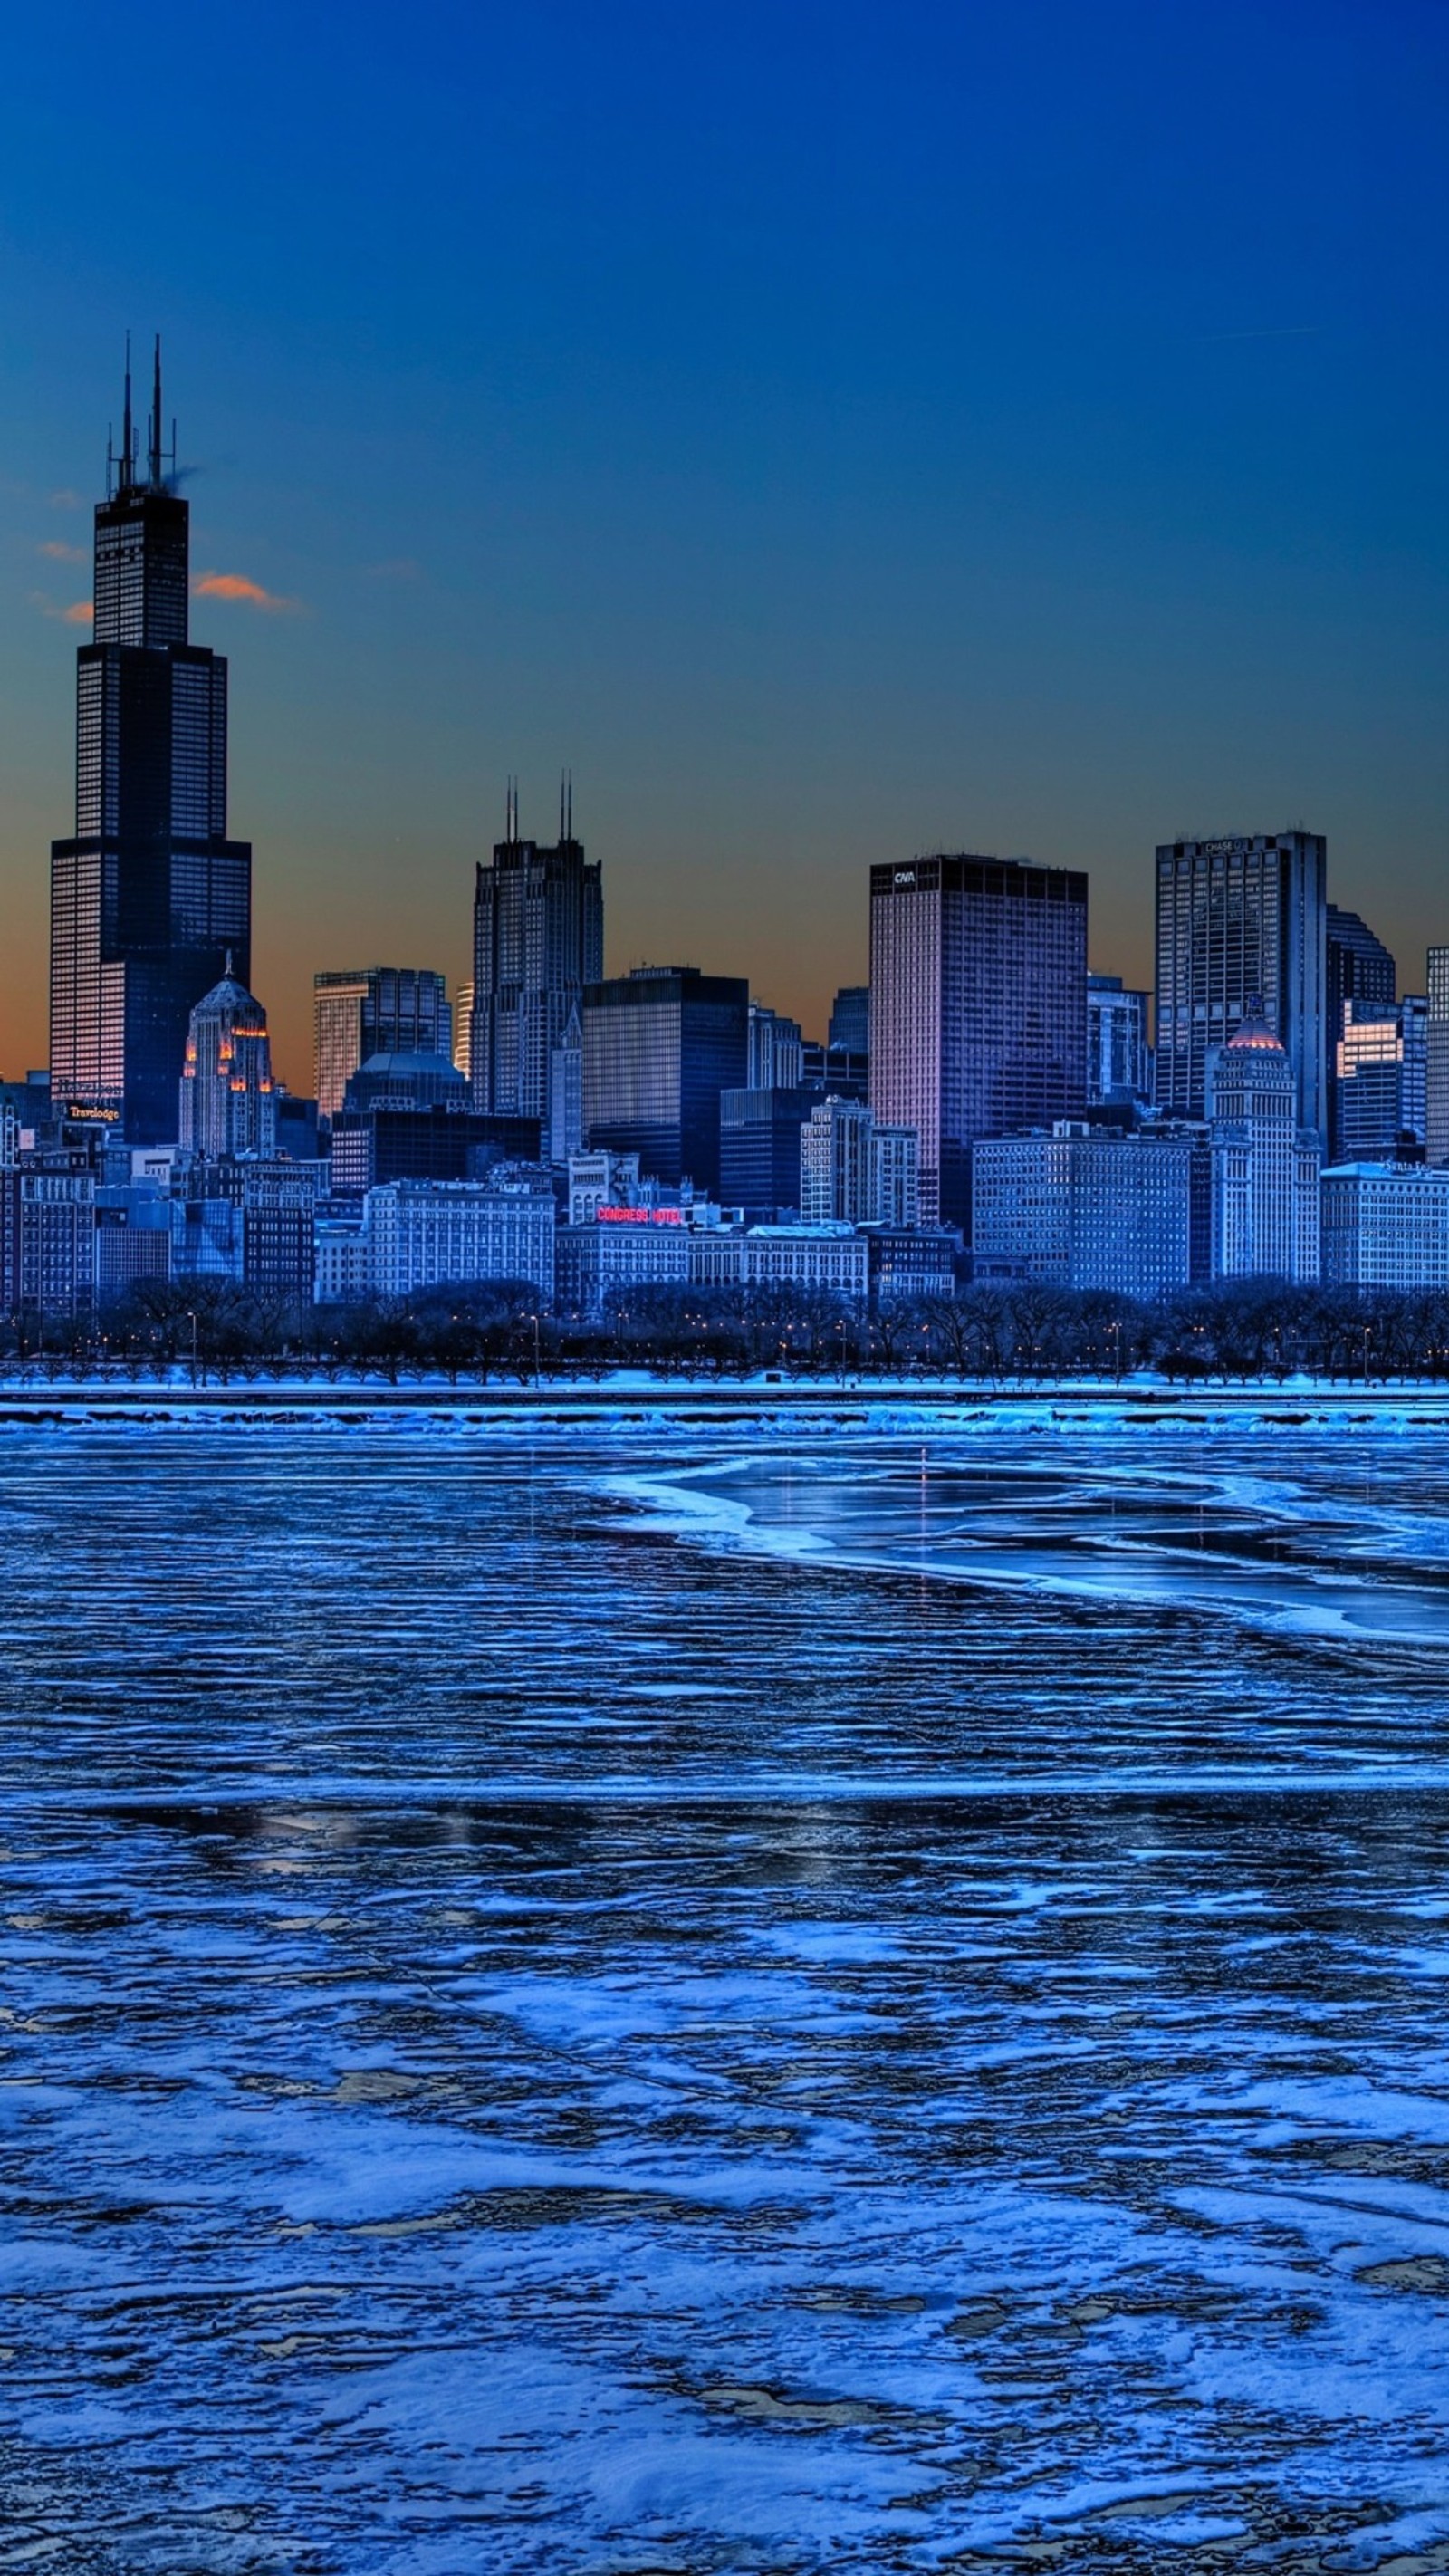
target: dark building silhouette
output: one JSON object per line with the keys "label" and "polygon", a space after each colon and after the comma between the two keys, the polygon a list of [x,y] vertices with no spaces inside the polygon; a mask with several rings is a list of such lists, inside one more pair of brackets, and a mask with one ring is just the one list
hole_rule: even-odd
{"label": "dark building silhouette", "polygon": [[773,1223],[785,1212],[799,1210],[801,1188],[800,1135],[815,1106],[827,1096],[821,1085],[776,1086],[725,1090],[720,1097],[719,1197],[722,1205],[742,1208],[746,1223]]}
{"label": "dark building silhouette", "polygon": [[588,1145],[621,1154],[638,1153],[642,1172],[674,1186],[687,1176],[701,1192],[716,1193],[720,1182],[720,1096],[745,1085],[748,1071],[748,983],[743,979],[709,976],[694,968],[638,968],[629,976],[591,984],[583,996],[582,1104]]}
{"label": "dark building silhouette", "polygon": [[509,786],[506,838],[477,866],[474,915],[474,966],[469,1065],[474,1106],[484,1114],[525,1116],[549,1123],[551,1056],[562,1045],[584,988],[603,974],[603,910],[600,866],[586,861],[583,845],[573,837],[571,782],[561,795],[559,843],[551,847],[519,838],[516,786]]}
{"label": "dark building silhouette", "polygon": [[129,1141],[142,1144],[173,1139],[190,1008],[221,978],[229,951],[242,984],[250,977],[251,849],[227,838],[227,666],[224,658],[188,641],[189,506],[176,488],[174,450],[163,452],[159,342],[144,468],[133,423],[128,361],[120,455],[108,457],[107,498],[95,511],[94,638],[77,652],[76,833],[52,844],[51,971],[51,1088],[57,1103],[121,1121]]}
{"label": "dark building silhouette", "polygon": [[488,1116],[448,1102],[409,1106],[394,1101],[361,1109],[343,1109],[332,1122],[331,1185],[334,1196],[356,1196],[375,1186],[402,1180],[455,1181],[480,1179],[499,1160],[537,1162],[541,1152],[541,1122],[535,1118]]}

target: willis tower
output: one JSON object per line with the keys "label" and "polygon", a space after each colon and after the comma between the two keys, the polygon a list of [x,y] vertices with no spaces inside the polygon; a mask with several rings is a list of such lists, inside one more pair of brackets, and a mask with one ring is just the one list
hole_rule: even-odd
{"label": "willis tower", "polygon": [[129,358],[120,457],[108,452],[107,497],[95,510],[93,640],[77,652],[76,835],[51,844],[51,1096],[61,1108],[119,1120],[128,1143],[165,1143],[177,1136],[178,1090],[192,1005],[229,970],[245,985],[250,978],[251,848],[227,838],[227,663],[188,639],[189,507],[176,488],[174,431],[169,458],[163,451],[159,339],[144,469],[133,424]]}

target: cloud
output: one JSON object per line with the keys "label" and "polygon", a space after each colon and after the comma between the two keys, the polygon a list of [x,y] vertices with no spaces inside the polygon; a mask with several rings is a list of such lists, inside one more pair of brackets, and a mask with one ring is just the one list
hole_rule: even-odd
{"label": "cloud", "polygon": [[46,617],[72,625],[89,627],[93,622],[93,604],[89,601],[78,601],[66,606],[59,605],[44,594],[33,591],[30,595],[32,604]]}
{"label": "cloud", "polygon": [[53,491],[49,496],[50,506],[57,508],[78,508],[83,506],[81,496],[73,490],[65,488]]}
{"label": "cloud", "polygon": [[192,583],[193,594],[198,597],[218,599],[246,605],[267,613],[295,614],[300,604],[294,599],[268,591],[265,587],[242,575],[212,571],[201,575]]}
{"label": "cloud", "polygon": [[365,567],[366,575],[370,579],[414,582],[420,578],[420,567],[416,560],[410,557],[400,557],[385,560]]}
{"label": "cloud", "polygon": [[82,563],[88,559],[85,549],[56,540],[39,542],[36,551],[42,556],[59,561]]}

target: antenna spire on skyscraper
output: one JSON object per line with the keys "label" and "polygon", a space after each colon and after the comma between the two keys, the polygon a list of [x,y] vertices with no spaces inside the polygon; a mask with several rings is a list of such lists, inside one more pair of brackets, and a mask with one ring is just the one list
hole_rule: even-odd
{"label": "antenna spire on skyscraper", "polygon": [[119,480],[121,490],[129,489],[132,478],[133,452],[133,426],[130,335],[128,331],[126,338],[123,421],[123,433]]}
{"label": "antenna spire on skyscraper", "polygon": [[149,442],[149,481],[153,488],[159,488],[162,480],[162,390],[160,333],[155,337],[153,392]]}

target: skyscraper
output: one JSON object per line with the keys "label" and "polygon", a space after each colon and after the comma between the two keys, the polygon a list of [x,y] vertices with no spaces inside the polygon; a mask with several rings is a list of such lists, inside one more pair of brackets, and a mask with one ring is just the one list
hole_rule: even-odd
{"label": "skyscraper", "polygon": [[1397,967],[1393,956],[1358,914],[1330,903],[1325,907],[1325,1038],[1330,1149],[1335,1156],[1345,1150],[1340,1126],[1339,1055],[1349,1017],[1361,1023],[1371,1018],[1393,1016],[1397,995]]}
{"label": "skyscraper", "polygon": [[316,1089],[319,1114],[331,1118],[341,1110],[349,1078],[374,1054],[453,1054],[452,1013],[446,997],[446,977],[434,970],[373,966],[365,969],[322,972],[314,975],[314,1037]]}
{"label": "skyscraper", "polygon": [[719,1182],[721,1095],[744,1084],[748,1059],[748,984],[742,979],[710,976],[685,968],[639,968],[629,976],[591,984],[583,998],[582,1114],[589,1147],[639,1156],[642,1172],[672,1185],[688,1177],[701,1192],[715,1193]]}
{"label": "skyscraper", "polygon": [[164,450],[159,342],[144,470],[134,426],[128,357],[120,456],[108,456],[107,497],[95,510],[93,640],[78,649],[75,837],[52,843],[50,1004],[52,1097],[60,1104],[120,1119],[133,1144],[172,1139],[190,1007],[220,978],[228,950],[244,983],[250,974],[251,849],[227,838],[227,663],[188,639],[189,505],[176,488],[174,443]]}
{"label": "skyscraper", "polygon": [[868,1056],[870,1048],[870,992],[868,986],[838,988],[828,1023],[827,1044],[831,1049],[842,1049],[854,1055]]}
{"label": "skyscraper", "polygon": [[551,1058],[565,1036],[571,1011],[581,1003],[583,989],[603,976],[603,915],[601,871],[573,836],[571,783],[566,782],[561,797],[559,842],[551,847],[519,838],[516,785],[509,787],[506,838],[477,866],[474,914],[473,1012],[470,1066],[474,1103],[484,1113],[549,1118]]}
{"label": "skyscraper", "polygon": [[1200,1118],[1205,1114],[1207,1055],[1230,1041],[1256,996],[1269,1030],[1283,1044],[1293,1070],[1296,1124],[1327,1137],[1326,952],[1326,842],[1322,836],[1294,829],[1280,834],[1177,841],[1157,848],[1156,997],[1156,1096],[1159,1104],[1179,1116]]}
{"label": "skyscraper", "polygon": [[1297,1080],[1289,1055],[1268,1024],[1254,995],[1232,1039],[1209,1052],[1205,1068],[1210,1202],[1211,1273],[1216,1278],[1271,1275],[1296,1282],[1319,1278],[1321,1145],[1317,1132],[1297,1124]]}
{"label": "skyscraper", "polygon": [[1148,996],[1144,991],[1125,989],[1120,976],[1093,973],[1088,976],[1087,1011],[1088,1043],[1086,1098],[1089,1105],[1147,1099],[1149,1095]]}
{"label": "skyscraper", "polygon": [[1449,945],[1435,945],[1428,950],[1427,964],[1426,1089],[1425,1134],[1427,1162],[1437,1167],[1449,1166]]}
{"label": "skyscraper", "polygon": [[276,1152],[276,1104],[265,1010],[232,974],[229,956],[225,977],[195,1005],[191,1013],[180,1087],[179,1134],[181,1144],[207,1159],[255,1154],[270,1157]]}
{"label": "skyscraper", "polygon": [[920,1220],[924,1225],[969,1223],[969,1149],[974,1140],[1082,1114],[1086,1073],[1087,879],[1082,873],[981,856],[939,855],[871,868],[870,1099],[880,1123],[914,1129],[919,1139]]}

